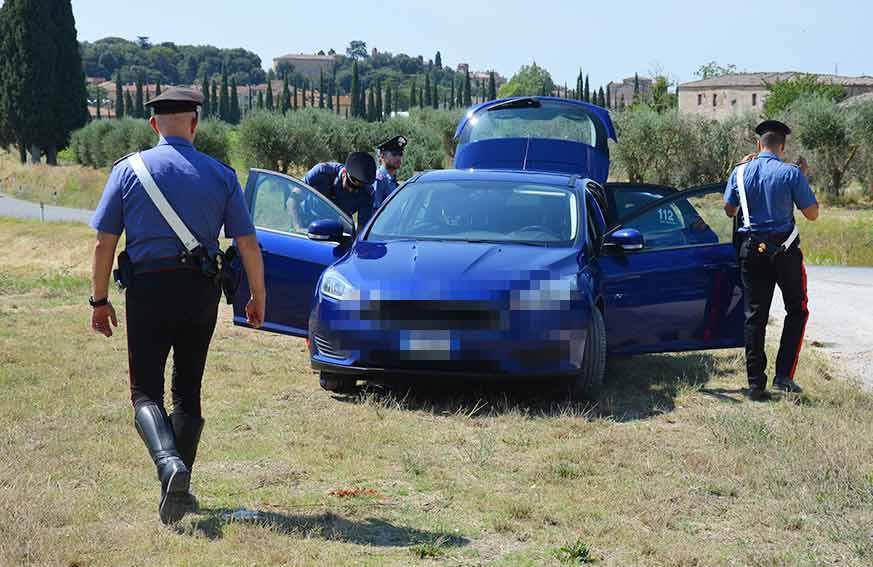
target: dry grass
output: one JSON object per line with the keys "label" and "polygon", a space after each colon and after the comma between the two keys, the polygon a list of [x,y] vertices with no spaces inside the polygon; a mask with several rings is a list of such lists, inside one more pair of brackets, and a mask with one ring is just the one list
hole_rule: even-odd
{"label": "dry grass", "polygon": [[52,167],[44,165],[22,165],[18,160],[17,154],[8,153],[0,149],[0,191],[15,197],[36,202],[85,209],[94,209],[98,203],[110,170],[97,170],[76,165],[63,165]]}
{"label": "dry grass", "polygon": [[[431,383],[410,392],[374,388],[352,397],[333,397],[320,390],[309,367],[302,340],[234,328],[224,305],[205,376],[204,409],[207,421],[194,483],[204,511],[186,518],[176,530],[164,529],[157,520],[154,470],[132,426],[128,397],[124,330],[108,341],[87,331],[87,251],[92,235],[83,227],[0,221],[0,282],[0,402],[0,565],[411,565],[548,565],[585,559],[603,565],[870,565],[873,555],[873,397],[852,384],[829,379],[827,361],[810,347],[798,375],[809,395],[796,401],[745,403],[736,390],[743,384],[741,355],[737,351],[650,356],[612,361],[608,373],[611,384],[596,404],[575,404],[540,388]],[[63,269],[75,281],[45,277]],[[240,507],[257,513],[233,515]]]}

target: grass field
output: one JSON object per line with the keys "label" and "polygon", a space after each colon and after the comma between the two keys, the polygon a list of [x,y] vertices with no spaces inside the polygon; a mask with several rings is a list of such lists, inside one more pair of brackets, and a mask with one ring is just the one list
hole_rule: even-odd
{"label": "grass field", "polygon": [[[194,481],[203,511],[185,518],[175,530],[160,526],[156,512],[158,493],[153,467],[134,430],[128,398],[124,324],[111,340],[88,331],[88,256],[92,235],[85,227],[0,220],[0,485],[0,565],[557,565],[566,564],[695,566],[870,565],[873,559],[873,396],[852,384],[831,378],[825,356],[807,347],[798,376],[809,392],[803,399],[758,403],[744,402],[737,389],[744,383],[740,351],[649,356],[610,361],[609,385],[594,404],[576,404],[540,388],[429,384],[409,393],[373,389],[351,397],[334,397],[320,390],[307,362],[303,340],[234,328],[224,305],[205,376],[204,411],[207,421]],[[123,316],[123,300],[113,296]]]}

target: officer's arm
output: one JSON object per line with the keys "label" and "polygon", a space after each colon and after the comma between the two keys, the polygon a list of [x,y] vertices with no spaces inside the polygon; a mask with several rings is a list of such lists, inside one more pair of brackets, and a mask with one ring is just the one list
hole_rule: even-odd
{"label": "officer's arm", "polygon": [[92,296],[95,300],[99,300],[108,297],[109,280],[113,266],[115,253],[120,236],[105,232],[98,231],[94,252],[92,267]]}
{"label": "officer's arm", "polygon": [[738,207],[733,206],[729,203],[725,203],[724,208],[726,215],[731,218],[735,217],[738,211]]}
{"label": "officer's arm", "polygon": [[736,180],[736,170],[734,170],[729,178],[724,195],[724,210],[727,216],[731,218],[735,217],[738,211],[739,205],[737,181]]}
{"label": "officer's arm", "polygon": [[264,280],[264,270],[260,247],[255,234],[236,237],[236,244],[242,259],[251,292],[251,298],[246,308],[249,324],[255,328],[259,328],[263,323],[265,314],[266,292]]}
{"label": "officer's arm", "polygon": [[806,219],[811,221],[815,221],[819,215],[819,207],[818,202],[806,208],[800,210]]}

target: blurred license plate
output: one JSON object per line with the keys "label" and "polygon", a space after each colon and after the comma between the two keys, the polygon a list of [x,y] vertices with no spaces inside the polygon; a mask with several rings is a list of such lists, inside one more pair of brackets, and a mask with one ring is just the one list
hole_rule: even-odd
{"label": "blurred license plate", "polygon": [[435,332],[410,332],[402,335],[400,341],[400,350],[415,359],[448,360],[450,359],[452,348],[452,339],[448,332],[440,331]]}

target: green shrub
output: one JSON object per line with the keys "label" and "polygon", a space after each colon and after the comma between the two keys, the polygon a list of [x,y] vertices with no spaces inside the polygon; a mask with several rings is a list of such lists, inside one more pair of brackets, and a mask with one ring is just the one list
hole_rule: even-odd
{"label": "green shrub", "polygon": [[221,161],[229,164],[230,160],[230,128],[227,123],[217,120],[205,120],[199,123],[194,142],[194,145],[196,149]]}

